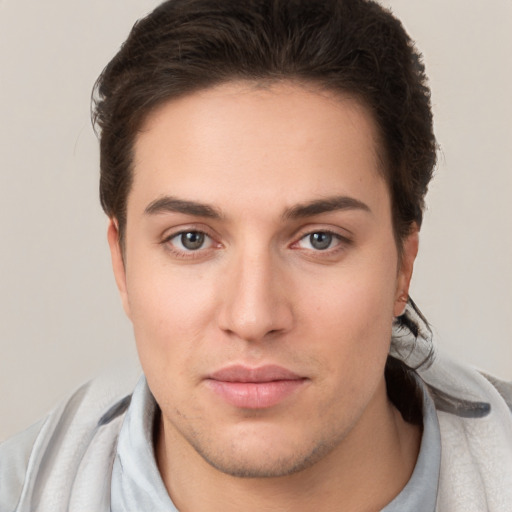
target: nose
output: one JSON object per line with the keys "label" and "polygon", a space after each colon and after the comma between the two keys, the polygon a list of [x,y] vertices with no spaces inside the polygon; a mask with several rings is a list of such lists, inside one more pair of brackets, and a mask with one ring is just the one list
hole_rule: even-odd
{"label": "nose", "polygon": [[225,274],[222,281],[221,298],[221,306],[218,319],[219,326],[222,330],[243,340],[255,342],[274,337],[290,330],[293,324],[293,313],[289,294],[290,290],[286,283],[286,278],[283,266],[284,262],[275,261],[279,259],[266,251],[262,251],[250,255],[246,253],[238,255],[235,261],[231,261],[229,270]]}

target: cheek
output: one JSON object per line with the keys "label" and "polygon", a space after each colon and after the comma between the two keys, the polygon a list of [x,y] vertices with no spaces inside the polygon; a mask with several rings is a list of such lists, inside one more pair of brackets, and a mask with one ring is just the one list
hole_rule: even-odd
{"label": "cheek", "polygon": [[127,291],[137,348],[143,369],[148,374],[183,365],[200,349],[202,340],[214,313],[213,290],[206,284],[206,280],[199,273],[192,277],[188,269],[184,271],[154,262],[148,266],[137,265],[135,260],[132,273],[128,268],[127,277]]}
{"label": "cheek", "polygon": [[321,371],[318,382],[319,398],[318,414],[323,421],[336,425],[347,420],[347,411],[351,411],[349,416],[353,422],[361,413],[364,408],[371,400],[382,381],[390,344],[392,325],[392,306],[378,293],[371,293],[364,286],[351,288],[347,283],[345,289],[330,301],[323,300],[317,310],[318,314],[313,332],[317,346],[315,356],[321,358]]}
{"label": "cheek", "polygon": [[347,290],[342,295],[333,300],[318,307],[319,315],[317,324],[325,334],[325,339],[331,341],[332,361],[343,359],[350,362],[354,369],[369,366],[372,359],[374,362],[381,361],[385,358],[389,349],[393,316],[392,302],[383,300],[381,296],[369,294],[363,290]]}
{"label": "cheek", "polygon": [[303,317],[307,319],[310,336],[320,345],[324,344],[323,348],[325,363],[330,369],[330,373],[349,382],[358,383],[358,375],[363,375],[373,371],[377,374],[381,374],[388,354],[393,320],[393,311],[396,281],[392,259],[389,265],[380,265],[376,261],[356,267],[347,268],[330,276],[328,280],[317,282],[315,287],[309,286],[309,290],[316,290],[315,293],[304,294],[308,299],[302,307]]}

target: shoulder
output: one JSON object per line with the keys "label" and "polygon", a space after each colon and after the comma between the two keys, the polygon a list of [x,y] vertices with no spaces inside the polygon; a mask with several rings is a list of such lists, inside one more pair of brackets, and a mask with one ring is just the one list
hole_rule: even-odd
{"label": "shoulder", "polygon": [[504,381],[486,373],[481,373],[493,386],[496,390],[501,396],[509,408],[512,414],[512,381]]}
{"label": "shoulder", "polygon": [[32,502],[43,502],[46,495],[58,490],[62,503],[66,502],[66,495],[71,489],[84,459],[90,460],[89,454],[98,451],[96,444],[101,443],[99,457],[113,457],[112,448],[115,444],[122,420],[130,401],[130,395],[135,383],[133,376],[120,379],[111,375],[103,375],[80,387],[39,422],[23,432],[0,444],[0,511],[32,510]]}
{"label": "shoulder", "polygon": [[443,357],[438,357],[429,369],[418,372],[426,383],[436,405],[441,435],[442,454],[438,504],[438,510],[443,511],[486,510],[492,512],[507,512],[512,502],[512,414],[511,410],[512,396],[512,385],[471,368]]}
{"label": "shoulder", "polygon": [[45,420],[43,419],[29,428],[4,442],[0,443],[0,511],[9,511],[14,510],[20,496],[23,485],[30,456],[36,439],[43,425]]}

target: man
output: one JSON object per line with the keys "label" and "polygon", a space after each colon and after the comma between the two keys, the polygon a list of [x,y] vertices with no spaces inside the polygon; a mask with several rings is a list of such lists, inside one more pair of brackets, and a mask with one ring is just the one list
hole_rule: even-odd
{"label": "man", "polygon": [[512,426],[506,385],[435,357],[427,324],[408,296],[426,191],[436,159],[428,88],[421,59],[398,21],[376,4],[359,0],[261,0],[245,2],[202,0],[170,0],[139,23],[98,81],[94,116],[101,132],[101,203],[110,219],[108,234],[115,277],[126,312],[132,322],[144,376],[128,396],[97,381],[82,388],[40,424],[0,447],[0,503],[5,510],[180,510],[189,511],[272,510],[509,511],[512,501]]}

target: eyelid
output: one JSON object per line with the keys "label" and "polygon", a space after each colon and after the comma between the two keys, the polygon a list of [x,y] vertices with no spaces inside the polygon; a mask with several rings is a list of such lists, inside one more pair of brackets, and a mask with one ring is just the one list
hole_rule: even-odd
{"label": "eyelid", "polygon": [[332,249],[338,246],[342,241],[341,237],[335,233],[324,231],[315,231],[305,235],[300,238],[296,243],[299,244],[304,241],[306,241],[312,237],[312,235],[321,233],[331,236],[331,241],[335,241],[337,242],[333,247],[329,247],[325,249],[317,249],[313,247],[311,248],[304,248],[310,250],[317,250],[321,252],[327,252]]}
{"label": "eyelid", "polygon": [[[315,226],[309,225],[301,228],[294,237],[294,241],[289,247],[294,250],[300,251],[304,254],[317,259],[326,259],[341,255],[349,246],[353,244],[353,239],[345,234],[343,234],[339,231],[346,233],[346,231],[341,228],[329,226]],[[332,247],[323,250],[319,249],[303,247],[300,246],[300,242],[315,233],[324,233],[329,234],[336,238],[338,242]]]}
{"label": "eyelid", "polygon": [[193,223],[189,224],[181,224],[164,230],[161,236],[161,241],[164,242],[169,240],[178,235],[189,232],[195,232],[202,233],[208,236],[214,240],[219,238],[217,234],[208,226],[201,223],[196,224]]}
{"label": "eyelid", "polygon": [[[179,248],[178,250],[188,253],[189,252],[198,252],[202,250],[210,249],[212,242],[213,244],[213,239],[207,234],[203,232],[195,230],[186,230],[174,234],[167,238],[167,243],[175,239],[180,240],[185,234],[190,233],[194,233],[199,234],[204,236],[204,245],[208,244],[206,247],[202,246],[194,250],[185,248]],[[182,241],[178,242],[183,245]]]}
{"label": "eyelid", "polygon": [[302,227],[296,231],[293,235],[294,243],[295,243],[307,236],[312,234],[321,232],[330,234],[336,237],[342,241],[348,243],[353,243],[353,236],[351,232],[347,229],[336,226],[328,225],[313,224],[309,224]]}
{"label": "eyelid", "polygon": [[[180,225],[167,230],[162,236],[160,243],[161,245],[165,246],[168,251],[179,258],[186,259],[190,259],[204,257],[211,252],[211,250],[222,247],[222,244],[217,240],[218,238],[211,229],[204,225]],[[196,250],[183,250],[170,243],[171,240],[184,234],[192,232],[201,233],[210,239],[211,243],[205,248],[202,247]]]}

